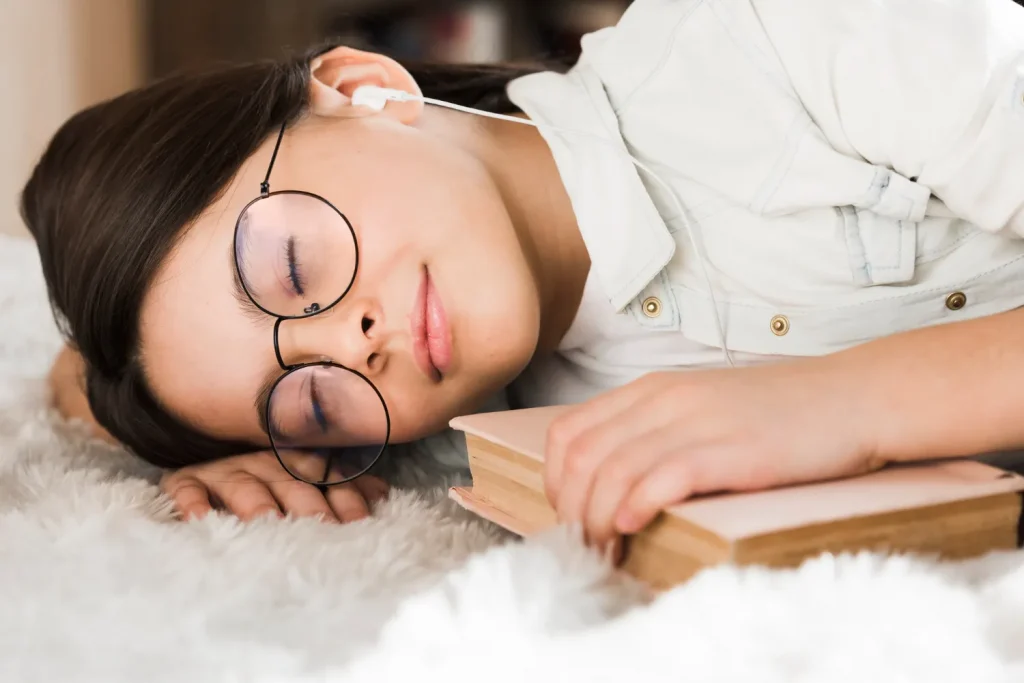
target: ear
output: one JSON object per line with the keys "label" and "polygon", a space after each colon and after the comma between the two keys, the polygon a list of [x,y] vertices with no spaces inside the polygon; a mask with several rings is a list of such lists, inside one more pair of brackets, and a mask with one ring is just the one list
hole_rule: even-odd
{"label": "ear", "polygon": [[337,47],[315,58],[310,62],[311,78],[310,100],[312,111],[316,116],[354,118],[377,115],[388,116],[406,124],[414,124],[423,110],[423,102],[389,102],[387,107],[380,113],[352,105],[351,98],[357,88],[364,85],[372,85],[405,91],[417,95],[423,95],[419,87],[410,73],[393,59],[379,54],[361,51],[346,47]]}

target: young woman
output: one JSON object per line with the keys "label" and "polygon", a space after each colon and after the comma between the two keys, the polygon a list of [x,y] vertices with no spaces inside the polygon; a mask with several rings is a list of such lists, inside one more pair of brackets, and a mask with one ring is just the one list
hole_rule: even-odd
{"label": "young woman", "polygon": [[[893,461],[975,454],[1024,444],[1024,240],[1024,57],[1024,13],[1009,0],[889,0],[871,3],[806,0],[638,0],[616,27],[586,37],[582,60],[567,74],[480,68],[407,68],[386,57],[338,46],[292,62],[256,64],[165,80],[86,110],[59,130],[25,188],[22,211],[39,245],[53,304],[85,369],[87,401],[100,426],[141,456],[174,471],[165,484],[185,512],[201,514],[215,500],[244,516],[270,510],[358,518],[382,488],[362,473],[383,444],[407,443],[441,432],[453,416],[477,410],[507,389],[512,405],[577,404],[548,434],[547,492],[564,522],[580,523],[596,544],[642,529],[662,506],[700,492],[759,488],[863,472]],[[539,128],[425,105],[420,95],[518,117]],[[414,96],[368,108],[352,101],[361,86],[382,87]],[[344,461],[325,488],[315,472],[337,448],[356,455],[363,447],[371,458]],[[70,414],[85,414],[66,370],[54,379]]]}

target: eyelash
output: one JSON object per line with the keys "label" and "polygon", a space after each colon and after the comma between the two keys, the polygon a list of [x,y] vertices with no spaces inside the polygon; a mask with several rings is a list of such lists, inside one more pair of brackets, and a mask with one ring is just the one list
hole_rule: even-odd
{"label": "eyelash", "polygon": [[301,276],[301,264],[298,259],[296,253],[296,241],[294,237],[289,237],[286,244],[285,256],[289,272],[289,278],[296,294],[300,296],[304,296],[305,284]]}
{"label": "eyelash", "polygon": [[310,378],[310,399],[314,420],[325,435],[330,430],[331,424],[327,418],[323,408],[323,402],[319,391],[315,373]]}

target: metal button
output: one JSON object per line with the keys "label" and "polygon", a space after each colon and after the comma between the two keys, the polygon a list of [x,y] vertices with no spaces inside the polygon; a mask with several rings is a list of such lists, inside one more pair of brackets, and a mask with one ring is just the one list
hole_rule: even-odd
{"label": "metal button", "polygon": [[790,328],[790,324],[788,318],[783,315],[777,315],[771,319],[770,327],[773,333],[777,336],[783,336],[787,334]]}
{"label": "metal button", "polygon": [[658,317],[661,313],[662,305],[659,299],[655,297],[648,297],[642,304],[643,311],[646,316],[652,318]]}
{"label": "metal button", "polygon": [[967,304],[967,296],[962,292],[954,292],[947,297],[945,303],[946,307],[950,310],[955,311],[961,310]]}

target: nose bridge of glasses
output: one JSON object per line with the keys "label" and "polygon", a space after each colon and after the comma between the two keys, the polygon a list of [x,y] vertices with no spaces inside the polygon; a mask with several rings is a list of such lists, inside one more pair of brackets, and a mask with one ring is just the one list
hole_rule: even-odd
{"label": "nose bridge of glasses", "polygon": [[367,364],[369,356],[376,352],[375,343],[363,333],[360,316],[356,310],[345,310],[345,300],[330,309],[308,317],[285,320],[280,326],[278,341],[280,352],[285,363],[291,365],[328,359],[339,364],[356,369],[361,369]]}

